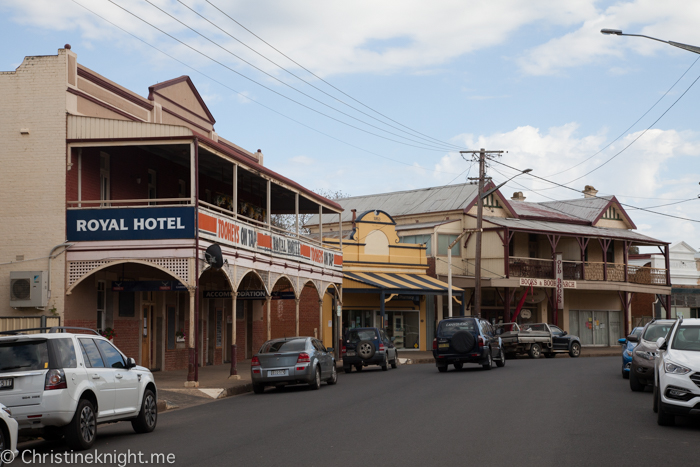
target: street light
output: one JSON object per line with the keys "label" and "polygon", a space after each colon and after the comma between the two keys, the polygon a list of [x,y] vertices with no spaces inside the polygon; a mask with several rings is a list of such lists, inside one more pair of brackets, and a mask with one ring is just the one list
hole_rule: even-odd
{"label": "street light", "polygon": [[621,30],[615,29],[602,29],[600,32],[605,35],[632,36],[637,37],[641,37],[653,40],[664,43],[683,49],[699,54],[700,54],[700,47],[690,45],[676,42],[663,40],[649,36],[637,34],[624,34]]}

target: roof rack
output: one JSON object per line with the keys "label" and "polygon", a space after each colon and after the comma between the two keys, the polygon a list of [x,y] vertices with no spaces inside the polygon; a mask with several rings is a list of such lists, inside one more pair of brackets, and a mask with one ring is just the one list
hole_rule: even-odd
{"label": "roof rack", "polygon": [[67,330],[79,330],[88,331],[96,334],[97,335],[101,335],[100,333],[93,329],[81,327],[59,326],[52,327],[48,327],[30,328],[0,332],[0,335],[15,335],[26,332],[31,331],[44,331],[49,333],[53,333],[64,332]]}

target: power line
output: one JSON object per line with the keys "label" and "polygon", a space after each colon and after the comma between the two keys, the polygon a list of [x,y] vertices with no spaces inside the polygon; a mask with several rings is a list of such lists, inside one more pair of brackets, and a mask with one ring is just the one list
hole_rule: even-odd
{"label": "power line", "polygon": [[437,173],[455,174],[452,172],[445,172],[426,168],[416,164],[409,163],[391,158],[350,143],[328,134],[274,109],[217,80],[151,44],[143,39],[128,31],[109,20],[75,0],[71,1],[116,28],[138,40],[149,47],[179,63],[189,69],[229,90],[278,115],[322,135],[346,145],[375,156],[401,164]]}
{"label": "power line", "polygon": [[401,126],[417,134],[428,138],[440,143],[452,145],[456,148],[464,149],[463,147],[454,145],[442,141],[420,132],[409,127],[389,117],[367,105],[338,88],[313,72],[278,49],[222,10],[210,1],[206,0],[206,2],[212,6],[232,21],[237,24],[252,35],[299,67],[337,91],[366,108],[372,111],[388,120]]}
{"label": "power line", "polygon": [[[444,147],[440,148],[419,146],[383,136],[348,123],[311,107],[285,95],[259,82],[207,55],[202,52],[161,29],[113,1],[114,0],[107,0],[111,3],[117,6],[124,11],[174,40],[233,72],[241,77],[250,81],[279,96],[310,110],[347,126],[396,143],[431,151],[440,152],[449,150]],[[361,123],[376,129],[401,138],[420,144],[424,145],[426,144],[392,132],[362,120],[336,108],[327,104],[283,81],[242,58],[172,15],[166,11],[154,4],[149,0],[144,1],[203,38],[236,58],[281,84],[326,107]]]}

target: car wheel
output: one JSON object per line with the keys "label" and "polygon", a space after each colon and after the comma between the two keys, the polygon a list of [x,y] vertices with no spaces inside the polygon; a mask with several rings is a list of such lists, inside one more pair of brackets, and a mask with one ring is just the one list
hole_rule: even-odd
{"label": "car wheel", "polygon": [[331,377],[327,380],[327,384],[330,385],[336,384],[337,380],[337,372],[335,364],[335,362],[333,362]]}
{"label": "car wheel", "polygon": [[360,372],[361,370],[362,372],[363,366],[362,364],[361,364],[356,364],[355,367],[356,371]]}
{"label": "car wheel", "polygon": [[457,362],[453,364],[455,369],[457,370],[461,370],[463,367],[463,363],[459,362]]}
{"label": "car wheel", "polygon": [[634,392],[640,392],[644,390],[645,386],[644,384],[640,383],[635,372],[634,373],[634,368],[631,368],[630,371],[629,377],[630,389]]}
{"label": "car wheel", "polygon": [[442,373],[447,372],[447,365],[438,365],[437,367],[438,371]]}
{"label": "car wheel", "polygon": [[483,364],[482,367],[485,370],[491,370],[493,366],[493,358],[490,351],[489,351],[487,363]]}
{"label": "car wheel", "polygon": [[392,369],[396,369],[399,365],[398,355],[396,354],[395,353],[395,357],[393,361],[391,361],[391,367]]}
{"label": "car wheel", "polygon": [[575,342],[571,344],[571,346],[569,352],[570,357],[575,358],[579,357],[580,356],[581,348],[580,344],[577,342]]}
{"label": "car wheel", "polygon": [[384,359],[381,365],[380,366],[382,370],[383,371],[387,371],[389,363],[388,362],[388,356],[386,352],[384,355]]}
{"label": "car wheel", "polygon": [[540,345],[535,343],[531,345],[530,349],[528,350],[528,354],[530,358],[535,359],[539,358],[541,354],[541,349]]}
{"label": "car wheel", "polygon": [[264,391],[264,385],[255,383],[252,384],[253,392],[256,394],[262,394]]}
{"label": "car wheel", "polygon": [[657,424],[661,426],[671,426],[675,425],[675,416],[666,412],[664,408],[664,404],[661,400],[661,391],[657,389],[656,393],[657,407],[658,408],[657,415]]}
{"label": "car wheel", "polygon": [[344,366],[343,369],[345,373],[351,373],[352,369],[352,366],[348,365],[349,366]]}
{"label": "car wheel", "polygon": [[136,433],[148,433],[153,431],[156,427],[158,414],[156,400],[155,396],[151,390],[147,389],[144,393],[142,402],[142,406],[138,416],[131,423],[133,428]]}
{"label": "car wheel", "polygon": [[93,404],[88,399],[81,399],[78,404],[75,415],[71,421],[66,427],[65,435],[68,446],[74,450],[84,450],[88,449],[94,444],[96,437],[96,417]]}
{"label": "car wheel", "polygon": [[309,385],[310,385],[311,389],[316,390],[320,389],[321,385],[321,372],[319,367],[317,366],[315,370],[315,374],[314,379]]}
{"label": "car wheel", "polygon": [[498,361],[496,363],[497,367],[499,367],[501,368],[505,366],[506,362],[506,355],[503,349],[504,348],[500,348],[499,357],[500,357]]}
{"label": "car wheel", "polygon": [[356,347],[357,354],[361,359],[366,360],[371,359],[375,355],[376,351],[373,341],[364,340],[359,342]]}

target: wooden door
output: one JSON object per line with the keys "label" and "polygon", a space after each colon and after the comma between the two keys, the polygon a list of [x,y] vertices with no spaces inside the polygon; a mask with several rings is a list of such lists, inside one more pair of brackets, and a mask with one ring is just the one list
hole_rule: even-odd
{"label": "wooden door", "polygon": [[151,316],[151,304],[143,304],[142,309],[143,314],[142,317],[142,337],[141,360],[141,366],[146,368],[150,368],[150,347],[149,343],[150,333],[150,324],[149,320]]}

